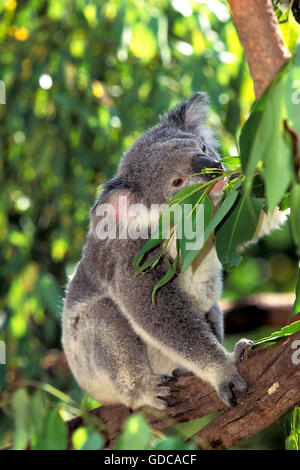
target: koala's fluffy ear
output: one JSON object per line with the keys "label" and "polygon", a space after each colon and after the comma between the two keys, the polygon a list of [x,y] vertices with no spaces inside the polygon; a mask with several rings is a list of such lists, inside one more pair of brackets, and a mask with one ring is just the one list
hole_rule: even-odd
{"label": "koala's fluffy ear", "polygon": [[122,178],[117,176],[108,181],[104,184],[102,188],[103,190],[98,197],[96,201],[95,206],[100,204],[107,203],[114,197],[112,196],[116,196],[118,192],[124,192],[128,191],[128,193],[131,189],[130,185]]}
{"label": "koala's fluffy ear", "polygon": [[203,134],[203,127],[206,121],[208,110],[207,103],[208,105],[208,99],[206,94],[198,92],[193,95],[190,99],[179,104],[172,108],[168,114],[162,117],[161,124],[167,124],[198,135]]}
{"label": "koala's fluffy ear", "polygon": [[[94,231],[97,223],[99,220],[99,212],[98,210],[102,204],[106,204],[111,208],[111,213],[109,209],[108,215],[114,218],[118,221],[122,219],[129,206],[134,203],[135,197],[132,192],[131,188],[127,182],[120,177],[116,177],[106,182],[103,186],[103,190],[98,197],[90,212],[90,216],[91,230]],[[124,199],[126,199],[126,203],[124,207]]]}

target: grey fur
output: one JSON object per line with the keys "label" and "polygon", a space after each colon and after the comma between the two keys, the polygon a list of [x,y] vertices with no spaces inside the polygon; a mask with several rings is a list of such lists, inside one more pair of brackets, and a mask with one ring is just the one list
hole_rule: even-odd
{"label": "grey fur", "polygon": [[99,240],[94,232],[98,221],[97,208],[122,192],[132,201],[147,205],[166,203],[179,189],[172,186],[171,181],[178,176],[185,177],[185,185],[201,181],[203,177],[191,178],[193,158],[204,154],[214,160],[219,159],[211,133],[205,124],[206,102],[205,94],[197,93],[189,100],[178,105],[162,118],[159,124],[140,137],[123,158],[116,177],[105,185],[103,191],[91,211],[91,227],[87,237],[82,256],[73,278],[68,285],[63,315],[63,345],[71,370],[81,387],[102,403],[123,403],[133,408],[148,404],[162,410],[166,405],[164,398],[170,392],[164,381],[176,368],[187,369],[213,385],[226,404],[235,405],[235,399],[232,387],[244,392],[247,386],[236,370],[237,355],[242,355],[245,342],[237,343],[235,355],[226,351],[222,345],[223,337],[223,315],[217,304],[222,285],[222,275],[212,240],[208,240],[206,248],[190,269],[188,281],[180,274],[157,292],[155,306],[151,302],[151,293],[154,286],[162,277],[167,269],[163,262],[158,263],[155,269],[145,274],[134,277],[133,260],[139,252],[145,241],[140,239]]}

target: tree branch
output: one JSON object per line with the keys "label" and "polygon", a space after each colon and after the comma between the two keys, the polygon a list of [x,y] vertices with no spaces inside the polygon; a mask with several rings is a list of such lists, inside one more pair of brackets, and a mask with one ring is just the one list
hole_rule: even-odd
{"label": "tree branch", "polygon": [[228,0],[230,7],[234,23],[238,33],[239,38],[244,49],[246,58],[253,81],[256,98],[258,99],[277,74],[280,69],[291,55],[286,47],[282,38],[279,26],[270,0]]}
{"label": "tree branch", "polygon": [[[170,385],[175,390],[168,399],[169,407],[163,412],[156,412],[146,408],[142,409],[151,426],[157,430],[161,430],[175,423],[184,422],[203,416],[216,411],[225,410],[197,434],[209,447],[216,449],[228,449],[240,441],[250,437],[269,425],[277,419],[285,412],[300,402],[300,332],[297,333],[280,341],[274,345],[261,347],[248,351],[247,357],[238,367],[240,374],[248,381],[249,389],[247,393],[237,393],[238,405],[234,408],[227,408],[217,395],[212,387],[191,374],[187,374]],[[116,405],[102,407],[90,412],[103,423],[107,449],[113,447],[114,443],[122,428],[124,422],[133,411],[122,405]],[[79,416],[67,422],[71,433],[83,422]]]}

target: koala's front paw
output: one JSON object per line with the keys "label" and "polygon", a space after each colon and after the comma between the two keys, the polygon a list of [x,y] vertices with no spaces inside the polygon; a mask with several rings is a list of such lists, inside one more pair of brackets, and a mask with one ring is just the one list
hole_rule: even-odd
{"label": "koala's front paw", "polygon": [[244,354],[247,349],[252,347],[253,343],[254,342],[248,339],[242,338],[236,344],[234,350],[234,361],[236,365],[244,360]]}
{"label": "koala's front paw", "polygon": [[148,376],[144,378],[142,383],[143,391],[141,391],[141,396],[138,402],[137,407],[147,405],[155,408],[159,410],[164,410],[168,406],[167,401],[163,398],[168,396],[173,390],[165,384],[168,382],[177,380],[175,379],[177,378],[164,375],[153,375]]}
{"label": "koala's front paw", "polygon": [[234,407],[237,405],[237,402],[235,394],[233,390],[234,386],[238,391],[242,392],[246,392],[248,388],[246,381],[241,377],[236,369],[235,370],[232,375],[230,380],[225,380],[220,383],[217,391],[220,398],[229,406]]}

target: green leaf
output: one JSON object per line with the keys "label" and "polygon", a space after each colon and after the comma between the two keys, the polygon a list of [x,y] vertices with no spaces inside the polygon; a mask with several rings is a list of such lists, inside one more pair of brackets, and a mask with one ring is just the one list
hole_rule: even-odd
{"label": "green leaf", "polygon": [[287,114],[289,123],[294,129],[300,137],[300,41],[298,41],[295,51],[295,55],[292,59],[289,70],[284,92],[285,92],[285,99],[287,110]]}
{"label": "green leaf", "polygon": [[152,304],[154,304],[155,299],[155,295],[158,289],[165,285],[168,282],[173,278],[177,271],[178,262],[179,256],[177,252],[177,255],[170,268],[167,272],[154,287],[152,293]]}
{"label": "green leaf", "polygon": [[37,439],[35,445],[35,449],[40,450],[63,450],[67,448],[67,427],[66,425],[56,410],[51,410],[47,416],[45,428],[44,432],[41,436],[37,436]]}
{"label": "green leaf", "polygon": [[262,175],[265,182],[265,186],[268,210],[271,213],[282,199],[291,181],[293,173],[293,166],[291,145],[285,134],[283,127],[283,120],[285,116],[284,89],[286,78],[286,74],[272,88],[266,97],[264,113],[266,113],[267,118],[272,130],[272,137],[269,141],[264,153],[263,158],[264,165]]}
{"label": "green leaf", "polygon": [[239,156],[234,156],[236,157],[225,157],[220,159],[220,162],[231,169],[236,169],[240,167],[241,165],[241,161]]}
{"label": "green leaf", "polygon": [[181,204],[186,198],[191,196],[196,193],[200,192],[203,188],[202,189],[203,184],[199,183],[195,184],[190,185],[176,193],[170,200],[168,203],[169,207],[170,206],[177,203],[177,204]]}
{"label": "green leaf", "polygon": [[296,47],[296,43],[300,35],[300,26],[294,19],[290,13],[286,16],[288,16],[287,21],[280,21],[280,26],[282,35],[287,46],[290,50],[290,51],[294,51],[295,47]]}
{"label": "green leaf", "polygon": [[45,422],[46,412],[46,406],[44,394],[41,390],[36,390],[31,399],[30,404],[30,415],[31,421],[34,431],[34,433],[38,435],[42,434]]}
{"label": "green leaf", "polygon": [[26,449],[29,439],[29,421],[30,417],[29,404],[29,396],[24,388],[20,388],[13,394],[11,403],[14,414],[15,420],[14,443],[14,450],[19,450]]}
{"label": "green leaf", "polygon": [[74,450],[81,450],[88,437],[88,431],[86,427],[80,426],[72,433],[72,437],[71,437]]}
{"label": "green leaf", "polygon": [[213,420],[218,414],[218,412],[214,412],[199,418],[194,419],[187,422],[179,423],[173,426],[167,428],[163,431],[172,434],[176,433],[185,441],[190,438],[197,433]]}
{"label": "green leaf", "polygon": [[144,262],[141,266],[138,267],[138,272],[141,273],[145,271],[149,268],[153,268],[157,263],[163,254],[163,251],[161,251],[161,252],[151,257],[148,261]]}
{"label": "green leaf", "polygon": [[291,318],[295,315],[300,312],[300,263],[299,263],[297,275],[296,290],[296,298],[291,312],[289,316],[289,318]]}
{"label": "green leaf", "polygon": [[294,242],[295,243],[298,256],[300,257],[300,184],[294,184],[290,192],[290,207],[291,211],[290,214],[290,222],[291,230]]}
{"label": "green leaf", "polygon": [[257,340],[254,343],[254,347],[263,345],[268,343],[272,343],[276,342],[282,338],[293,334],[300,330],[300,320],[283,327],[281,330],[273,332],[270,336]]}
{"label": "green leaf", "polygon": [[285,446],[286,450],[298,450],[298,439],[296,434],[295,433],[291,433],[286,439],[285,442]]}
{"label": "green leaf", "polygon": [[62,293],[57,282],[54,277],[49,274],[45,274],[41,276],[38,282],[37,288],[40,294],[39,294],[43,301],[46,306],[56,319],[61,312],[60,306],[62,297]]}
{"label": "green leaf", "polygon": [[204,234],[204,243],[206,242],[209,236],[217,226],[219,224],[220,224],[223,219],[229,211],[238,197],[238,193],[237,190],[241,184],[241,180],[239,180],[226,196],[217,211],[213,218],[209,223],[206,228]]}
{"label": "green leaf", "polygon": [[294,424],[295,430],[300,436],[300,407],[296,406],[294,410]]}
{"label": "green leaf", "polygon": [[124,428],[122,432],[119,436],[117,440],[116,447],[114,447],[118,450],[145,450],[149,448],[151,435],[151,430],[148,422],[144,419],[142,415],[138,414],[134,414],[129,417],[126,422]]}
{"label": "green leaf", "polygon": [[290,193],[286,193],[281,202],[279,205],[279,209],[282,211],[284,211],[290,208]]}
{"label": "green leaf", "polygon": [[268,144],[272,137],[272,130],[268,116],[263,106],[265,100],[265,96],[258,103],[243,126],[240,137],[240,142],[241,162],[244,174],[246,175],[246,185],[247,193],[251,188],[254,174],[258,161],[262,159]]}
{"label": "green leaf", "polygon": [[142,22],[139,22],[134,25],[132,33],[132,39],[130,45],[130,49],[133,54],[138,58],[145,63],[150,61],[155,55],[157,50],[157,45],[155,36],[152,31],[147,25]]}
{"label": "green leaf", "polygon": [[89,433],[88,437],[85,442],[81,448],[81,450],[98,450],[102,449],[104,445],[104,441],[102,437],[99,433],[94,432],[90,434]]}
{"label": "green leaf", "polygon": [[238,247],[245,242],[250,241],[253,237],[255,233],[264,203],[263,199],[243,196],[239,194],[233,206],[227,215],[218,226],[215,233],[215,243],[218,257],[223,266],[226,271],[230,271],[231,268],[235,267],[241,262],[242,258],[237,251]]}
{"label": "green leaf", "polygon": [[176,225],[178,215],[180,208],[179,204],[175,204],[171,206],[173,207],[166,206],[161,215],[159,219],[158,227],[155,232],[147,242],[146,242],[141,250],[136,257],[133,262],[135,268],[138,269],[138,267],[145,255],[147,253],[161,244],[163,240],[169,238],[170,226]]}
{"label": "green leaf", "polygon": [[158,246],[162,243],[163,239],[161,238],[154,239],[150,238],[144,245],[143,247],[136,257],[133,262],[135,268],[138,269],[139,265],[144,257],[146,253],[147,253]]}
{"label": "green leaf", "polygon": [[[180,215],[181,219],[181,229],[179,234],[178,232],[182,261],[181,272],[184,273],[203,246],[204,242],[204,233],[206,228],[210,221],[213,211],[213,207],[212,202],[208,195],[206,195],[202,192],[198,192],[187,198],[181,206],[182,210]],[[189,235],[195,234],[192,239],[186,238],[186,230],[189,226]],[[197,248],[195,249],[191,249],[191,244],[195,245],[196,242]],[[197,228],[199,232],[199,227],[202,233],[195,233]],[[201,200],[201,206],[197,203]]]}
{"label": "green leaf", "polygon": [[174,436],[170,436],[166,438],[161,440],[155,445],[154,450],[181,450],[185,449],[185,445],[183,441],[180,437]]}

